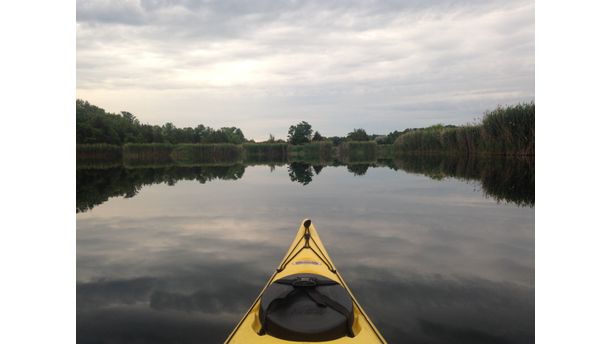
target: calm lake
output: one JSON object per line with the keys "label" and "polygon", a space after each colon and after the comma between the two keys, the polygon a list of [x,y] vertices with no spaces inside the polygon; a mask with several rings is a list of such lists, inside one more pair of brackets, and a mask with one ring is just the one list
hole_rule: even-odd
{"label": "calm lake", "polygon": [[388,161],[371,164],[315,166],[303,163],[258,165],[77,168],[77,342],[82,343],[222,343],[253,301],[286,252],[302,219],[311,218],[332,258],[362,306],[389,343],[534,343],[534,201],[533,162],[495,161],[459,163],[442,159],[416,158],[412,161]]}

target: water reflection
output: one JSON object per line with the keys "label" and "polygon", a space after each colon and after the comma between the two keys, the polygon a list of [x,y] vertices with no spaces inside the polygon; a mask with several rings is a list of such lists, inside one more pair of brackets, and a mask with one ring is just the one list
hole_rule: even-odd
{"label": "water reflection", "polygon": [[[84,211],[77,213],[77,337],[78,343],[221,343],[252,302],[289,245],[300,219],[312,216],[331,255],[359,301],[390,343],[534,343],[534,209],[489,200],[474,189],[473,181],[503,183],[524,178],[490,178],[495,172],[466,172],[462,163],[416,160],[412,162],[385,161],[356,165],[285,164],[172,167],[78,169],[78,207]],[[471,162],[466,165],[483,168],[487,162]],[[496,166],[514,166],[503,162]]]}
{"label": "water reflection", "polygon": [[[520,206],[535,206],[535,167],[533,158],[471,158],[436,156],[415,156],[408,159],[398,160],[382,160],[372,163],[344,164],[336,161],[327,165],[293,162],[287,164],[288,175],[291,181],[306,185],[310,184],[315,176],[319,174],[325,166],[346,166],[347,170],[355,176],[364,176],[369,168],[386,167],[396,170],[400,169],[410,173],[423,174],[433,179],[455,178],[478,181],[486,197],[492,197],[497,201],[514,203]],[[240,164],[231,165],[167,166],[128,168],[118,166],[100,169],[77,169],[77,212],[87,211],[113,197],[122,196],[128,198],[135,196],[144,185],[163,183],[172,185],[181,180],[196,180],[203,184],[216,179],[225,180],[237,180],[241,178],[247,166]],[[272,171],[283,163],[268,163]]]}
{"label": "water reflection", "polygon": [[196,180],[203,184],[216,179],[229,180],[236,180],[241,178],[245,170],[245,165],[230,165],[188,166],[190,167],[174,166],[129,169],[122,167],[115,167],[104,169],[77,169],[76,188],[77,212],[81,212],[91,209],[97,205],[105,202],[111,197],[122,196],[128,198],[135,196],[142,187],[146,185],[164,183],[168,185],[173,185],[181,180]]}
{"label": "water reflection", "polygon": [[[289,174],[290,179],[301,184],[306,185],[311,182],[314,175],[315,171],[312,165],[305,163],[298,162],[294,162],[289,164],[288,168]],[[322,167],[320,167],[319,172],[321,171]]]}
{"label": "water reflection", "polygon": [[349,164],[351,165],[347,165],[347,170],[357,176],[360,176],[365,175],[369,167],[376,167],[376,165],[364,164]]}
{"label": "water reflection", "polygon": [[535,206],[535,162],[533,157],[506,158],[502,157],[485,157],[441,156],[437,155],[427,156],[417,156],[408,159],[396,160],[395,164],[401,169],[413,173],[422,173],[434,179],[442,179],[448,177],[479,181],[486,196],[492,197],[499,201],[510,202],[523,206]]}

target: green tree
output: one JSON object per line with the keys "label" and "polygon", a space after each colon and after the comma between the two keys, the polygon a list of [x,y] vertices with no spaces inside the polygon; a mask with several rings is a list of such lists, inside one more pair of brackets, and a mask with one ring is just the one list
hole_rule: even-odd
{"label": "green tree", "polygon": [[172,123],[168,122],[161,127],[162,131],[162,135],[164,139],[164,141],[174,144],[178,142],[177,139],[177,129]]}
{"label": "green tree", "polygon": [[219,130],[223,133],[223,135],[225,140],[224,142],[236,144],[240,144],[246,142],[246,140],[241,130],[241,129],[234,127],[224,127]]}
{"label": "green tree", "polygon": [[369,141],[369,137],[364,129],[354,129],[353,131],[347,134],[347,140],[350,141]]}
{"label": "green tree", "polygon": [[78,144],[103,143],[120,145],[126,143],[228,143],[239,144],[247,142],[241,130],[235,127],[226,127],[216,130],[199,124],[195,129],[191,127],[177,128],[170,121],[162,126],[145,124],[141,124],[134,114],[123,110],[120,114],[108,113],[105,110],[80,99],[76,99],[76,138]]}
{"label": "green tree", "polygon": [[312,141],[323,141],[324,139],[318,131],[315,131],[315,132],[312,138]]}
{"label": "green tree", "polygon": [[312,127],[308,122],[303,121],[295,125],[290,126],[288,133],[288,140],[290,144],[297,145],[302,144],[310,142],[312,135]]}
{"label": "green tree", "polygon": [[344,138],[338,137],[339,136],[334,136],[329,138],[334,146],[338,146],[340,144],[344,141]]}
{"label": "green tree", "polygon": [[121,113],[122,117],[128,121],[130,123],[137,124],[138,126],[139,122],[138,119],[132,114],[131,113],[126,111],[122,111]]}

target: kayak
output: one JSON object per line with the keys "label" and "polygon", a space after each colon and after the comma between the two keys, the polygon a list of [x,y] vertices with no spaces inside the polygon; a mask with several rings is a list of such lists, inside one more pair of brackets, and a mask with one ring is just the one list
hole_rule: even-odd
{"label": "kayak", "polygon": [[224,343],[264,343],[268,344],[287,343],[322,343],[347,344],[368,343],[387,343],[359,304],[332,262],[311,220],[306,219],[302,223],[292,244],[280,264],[254,302]]}

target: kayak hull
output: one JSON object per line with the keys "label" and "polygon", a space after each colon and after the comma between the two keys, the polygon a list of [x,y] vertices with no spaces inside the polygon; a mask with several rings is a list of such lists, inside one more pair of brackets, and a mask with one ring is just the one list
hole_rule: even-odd
{"label": "kayak hull", "polygon": [[277,338],[267,334],[259,335],[261,328],[259,317],[260,299],[265,289],[272,283],[287,276],[297,274],[313,274],[320,275],[335,281],[346,289],[352,299],[354,311],[353,331],[354,337],[343,337],[329,341],[321,341],[317,343],[354,344],[363,344],[387,343],[367,316],[336,269],[327,252],[314,226],[310,220],[304,220],[301,225],[296,236],[287,253],[253,304],[224,343],[264,343],[269,344],[292,343],[310,343],[306,341],[290,341]]}

